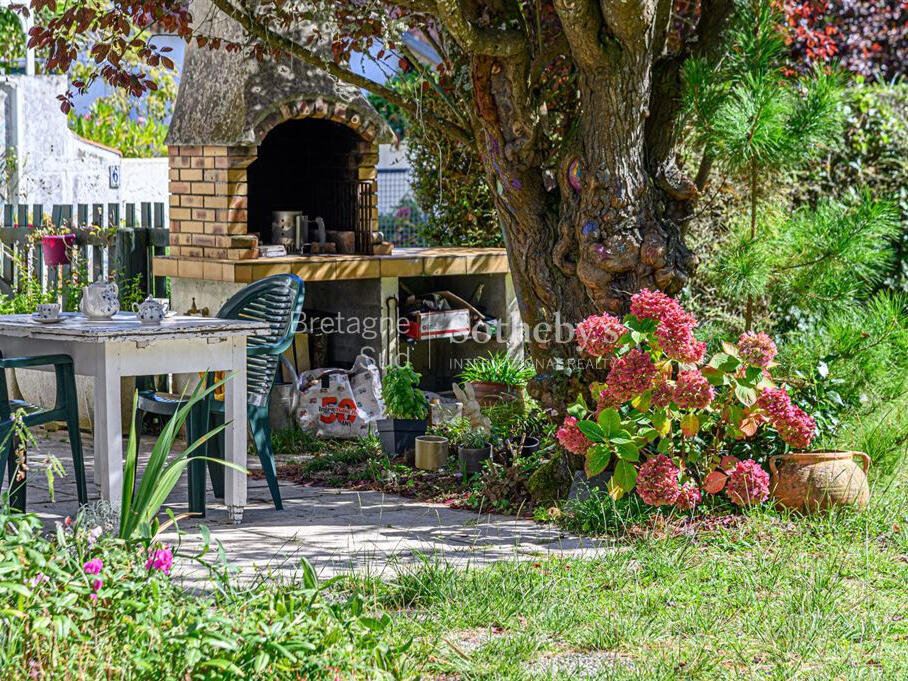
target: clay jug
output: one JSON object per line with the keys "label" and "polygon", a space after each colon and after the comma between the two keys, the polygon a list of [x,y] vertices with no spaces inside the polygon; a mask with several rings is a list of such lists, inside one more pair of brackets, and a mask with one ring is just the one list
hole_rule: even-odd
{"label": "clay jug", "polygon": [[[870,464],[870,458],[863,452],[829,452],[798,452],[770,457],[769,465],[772,475],[771,488],[777,507],[810,512],[837,506],[852,505],[863,510],[869,500],[869,490],[866,473]],[[861,467],[855,461],[856,457],[861,459]]]}

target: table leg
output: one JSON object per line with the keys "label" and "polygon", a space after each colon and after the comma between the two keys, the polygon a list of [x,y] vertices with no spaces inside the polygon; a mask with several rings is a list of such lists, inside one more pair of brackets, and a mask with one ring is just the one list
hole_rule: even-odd
{"label": "table leg", "polygon": [[247,499],[247,477],[245,472],[247,463],[247,387],[246,364],[246,337],[236,337],[228,341],[232,344],[231,353],[231,369],[229,373],[234,377],[225,384],[225,419],[228,424],[225,431],[225,460],[241,467],[242,471],[229,467],[225,467],[225,502],[231,520],[237,524],[241,523]]}
{"label": "table leg", "polygon": [[120,374],[116,356],[110,348],[102,345],[94,385],[94,453],[95,481],[100,483],[101,498],[109,501],[113,508],[119,509],[121,504],[123,471],[123,450],[121,416]]}

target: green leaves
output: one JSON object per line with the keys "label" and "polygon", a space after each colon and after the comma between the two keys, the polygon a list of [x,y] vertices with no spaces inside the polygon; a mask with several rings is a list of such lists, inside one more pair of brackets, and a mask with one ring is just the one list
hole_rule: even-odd
{"label": "green leaves", "polygon": [[607,438],[617,433],[621,427],[621,419],[616,409],[612,408],[605,408],[599,414],[598,419],[598,423],[603,433]]}
{"label": "green leaves", "polygon": [[592,477],[599,474],[605,470],[611,460],[611,450],[607,445],[601,444],[595,444],[587,450],[585,461],[585,471],[588,477]]}
{"label": "green leaves", "polygon": [[614,479],[617,485],[625,492],[630,492],[633,488],[635,484],[637,476],[637,470],[633,465],[625,461],[619,461],[615,468]]}
{"label": "green leaves", "polygon": [[[207,445],[208,440],[226,428],[226,422],[210,431],[182,452],[171,457],[174,441],[193,408],[232,378],[228,377],[204,389],[205,379],[201,379],[184,405],[180,407],[164,428],[156,441],[141,479],[136,488],[136,478],[138,454],[135,417],[137,393],[134,397],[132,423],[125,453],[119,535],[123,539],[131,539],[141,530],[153,536],[156,517],[190,461],[190,456],[199,448]],[[240,468],[224,461],[214,460],[218,463],[245,472]],[[208,461],[208,457],[196,457]]]}

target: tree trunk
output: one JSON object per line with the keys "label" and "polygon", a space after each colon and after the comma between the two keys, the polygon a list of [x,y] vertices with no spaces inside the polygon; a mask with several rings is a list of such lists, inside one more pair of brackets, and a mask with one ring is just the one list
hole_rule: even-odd
{"label": "tree trunk", "polygon": [[[478,109],[479,148],[505,232],[511,268],[524,323],[529,327],[529,348],[540,375],[530,389],[545,405],[561,413],[565,404],[596,377],[594,367],[578,364],[577,345],[562,333],[566,323],[573,325],[593,313],[625,314],[631,294],[645,287],[673,294],[679,292],[696,263],[684,242],[678,219],[688,213],[690,200],[696,193],[693,183],[677,171],[670,155],[674,152],[673,131],[646,129],[652,89],[652,58],[645,46],[639,52],[616,50],[610,68],[580,69],[579,121],[572,138],[565,141],[555,183],[547,185],[542,169],[542,125],[518,105],[514,84],[521,71],[493,59],[473,59],[473,86]],[[568,177],[574,167],[579,168],[579,192]],[[574,361],[574,371],[560,370]]]}

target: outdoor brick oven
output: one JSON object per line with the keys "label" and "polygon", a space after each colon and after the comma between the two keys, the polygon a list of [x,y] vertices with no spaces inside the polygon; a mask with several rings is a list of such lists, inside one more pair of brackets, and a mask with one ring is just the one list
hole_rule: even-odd
{"label": "outdoor brick oven", "polygon": [[[241,53],[210,50],[189,45],[169,134],[171,255],[210,260],[239,260],[257,257],[256,243],[279,243],[279,235],[272,232],[272,211],[298,211],[312,219],[321,216],[328,231],[355,232],[355,253],[371,253],[372,235],[378,228],[376,169],[379,142],[392,139],[391,130],[356,88],[340,83],[325,73],[297,61],[259,62]],[[214,21],[208,33],[242,41],[239,27],[225,17]],[[207,1],[192,3],[194,16],[209,16]]]}
{"label": "outdoor brick oven", "polygon": [[[243,54],[200,49],[192,43],[188,48],[169,134],[171,247],[167,255],[153,258],[154,275],[170,277],[172,307],[182,314],[194,305],[214,314],[228,297],[249,283],[280,272],[296,274],[306,282],[306,308],[322,315],[337,315],[362,324],[331,332],[326,360],[331,366],[348,366],[360,352],[369,351],[384,364],[399,362],[402,353],[412,360],[432,388],[447,388],[460,360],[497,349],[520,355],[522,338],[515,293],[504,248],[394,248],[393,254],[371,253],[372,233],[378,229],[376,190],[378,144],[393,139],[389,127],[359,91],[297,61],[259,63]],[[508,333],[491,343],[436,341],[404,342],[396,327],[409,295],[445,291],[476,302],[486,314],[503,321]],[[262,257],[258,246],[279,240],[271,230],[274,211],[296,211],[311,218],[322,217],[326,230],[355,235],[352,251],[334,254],[292,253],[282,257]],[[239,26],[211,9],[209,0],[196,0],[192,5],[193,16],[207,18],[199,33],[243,42]],[[371,332],[365,322],[380,321],[380,332]]]}

